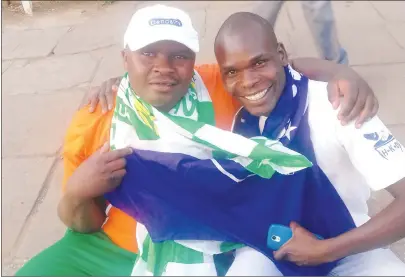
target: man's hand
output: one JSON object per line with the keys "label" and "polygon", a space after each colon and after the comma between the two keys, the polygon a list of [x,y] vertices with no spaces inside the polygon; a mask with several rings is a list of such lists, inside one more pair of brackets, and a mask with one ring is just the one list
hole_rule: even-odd
{"label": "man's hand", "polygon": [[102,147],[79,166],[68,180],[67,186],[67,193],[83,199],[88,199],[101,196],[106,193],[111,191],[117,187],[126,173],[125,167],[126,163],[125,156],[126,156],[132,153],[132,149],[128,148],[118,149],[113,151],[109,151],[109,143],[105,143]]}
{"label": "man's hand", "polygon": [[125,157],[131,153],[132,149],[128,148],[111,151],[109,151],[109,145],[108,142],[77,168],[69,179],[66,185],[66,191],[58,205],[58,214],[63,223],[68,227],[78,232],[85,233],[97,232],[102,226],[105,220],[106,214],[105,215],[106,202],[103,197],[104,194],[111,191],[119,185],[123,177],[126,173],[125,166],[126,162]]}
{"label": "man's hand", "polygon": [[337,109],[341,104],[341,108],[338,115],[338,119],[341,121],[342,125],[345,125],[356,118],[356,128],[360,128],[364,122],[376,115],[379,107],[378,101],[374,95],[372,90],[366,82],[353,70],[346,68],[341,70],[329,81],[327,89],[328,89],[328,97],[334,108]]}
{"label": "man's hand", "polygon": [[92,87],[89,92],[84,99],[83,103],[78,107],[81,108],[84,106],[89,105],[89,112],[93,113],[99,101],[100,103],[103,114],[110,110],[112,110],[114,102],[114,95],[117,93],[119,84],[121,80],[121,77],[115,77],[103,82],[100,86]]}
{"label": "man's hand", "polygon": [[311,233],[296,223],[291,221],[290,227],[293,232],[293,237],[278,250],[274,252],[274,258],[277,260],[287,260],[291,262],[295,263],[300,266],[313,266],[325,263],[330,261],[327,252],[327,240],[319,240]]}
{"label": "man's hand", "polygon": [[361,76],[354,70],[347,66],[330,61],[314,58],[296,58],[289,61],[293,68],[313,80],[328,82],[328,96],[335,109],[342,106],[338,116],[343,125],[357,118],[356,123],[358,129],[366,120],[375,116],[378,110],[378,102],[372,90]]}

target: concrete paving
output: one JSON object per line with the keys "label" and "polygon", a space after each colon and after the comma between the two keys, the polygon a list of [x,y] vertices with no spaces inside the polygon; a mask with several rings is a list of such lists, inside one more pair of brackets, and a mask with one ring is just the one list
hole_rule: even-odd
{"label": "concrete paving", "polygon": [[[98,2],[79,2],[50,13],[36,12],[34,7],[34,16],[3,17],[2,72],[3,128],[2,163],[3,167],[2,184],[2,254],[3,275],[13,274],[25,261],[61,237],[65,229],[56,216],[56,207],[60,194],[60,187],[63,171],[60,153],[64,133],[73,114],[90,86],[99,84],[107,78],[119,75],[123,72],[119,51],[127,22],[136,9],[150,3],[117,1],[110,5],[102,5]],[[380,115],[400,141],[405,145],[405,115],[403,111],[405,79],[405,20],[405,1],[333,1],[341,43],[348,51],[351,64],[372,86],[380,101]],[[198,63],[214,61],[213,40],[220,25],[228,15],[238,11],[250,11],[254,6],[253,1],[201,1],[191,2],[171,1],[172,5],[180,7],[189,12],[200,35],[202,52],[198,55]],[[291,56],[317,56],[317,52],[305,21],[299,1],[289,1],[282,9],[276,28],[277,35],[285,44]],[[383,191],[372,195],[370,202],[370,213],[374,214],[388,204],[392,197]],[[392,248],[405,262],[405,241],[393,244]]]}

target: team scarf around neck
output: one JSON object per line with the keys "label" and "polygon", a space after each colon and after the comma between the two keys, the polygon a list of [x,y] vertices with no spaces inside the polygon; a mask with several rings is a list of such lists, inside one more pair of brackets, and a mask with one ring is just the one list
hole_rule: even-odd
{"label": "team scarf around neck", "polygon": [[[273,252],[266,248],[266,242],[258,239],[257,232],[261,237],[266,235],[271,219],[263,221],[259,229],[247,229],[241,221],[258,207],[248,207],[244,210],[242,196],[245,189],[255,191],[255,187],[250,188],[254,176],[267,181],[276,173],[280,175],[288,175],[312,166],[306,157],[283,146],[280,142],[263,138],[250,139],[214,127],[214,111],[209,94],[199,74],[195,72],[187,93],[169,113],[160,112],[137,96],[130,86],[127,73],[122,79],[116,99],[116,105],[111,125],[110,140],[111,150],[130,146],[135,150],[127,159],[126,174],[120,186],[112,192],[105,195],[110,204],[120,209],[137,220],[137,241],[139,249],[139,258],[135,263],[133,275],[205,275],[217,275],[213,255],[223,253],[246,245],[267,250],[268,256]],[[248,205],[256,202],[249,199]]]}

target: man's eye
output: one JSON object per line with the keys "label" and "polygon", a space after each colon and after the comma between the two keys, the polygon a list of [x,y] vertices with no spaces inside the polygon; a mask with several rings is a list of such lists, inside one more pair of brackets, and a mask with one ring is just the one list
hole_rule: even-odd
{"label": "man's eye", "polygon": [[265,63],[265,61],[261,60],[259,61],[257,61],[255,65],[258,66],[264,65]]}
{"label": "man's eye", "polygon": [[236,70],[229,70],[227,73],[228,76],[231,76],[236,74]]}
{"label": "man's eye", "polygon": [[175,55],[174,58],[177,59],[185,59],[188,57],[181,55]]}
{"label": "man's eye", "polygon": [[150,52],[144,52],[142,53],[144,56],[153,57],[154,55],[154,53]]}

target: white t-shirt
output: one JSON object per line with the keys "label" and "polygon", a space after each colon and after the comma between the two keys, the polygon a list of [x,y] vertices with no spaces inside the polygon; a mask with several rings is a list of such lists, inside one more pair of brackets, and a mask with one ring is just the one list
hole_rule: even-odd
{"label": "white t-shirt", "polygon": [[334,110],[327,97],[327,83],[310,80],[308,84],[308,121],[310,129],[310,134],[316,158],[319,165],[334,186],[351,213],[356,225],[364,224],[369,219],[367,201],[370,196],[370,189],[375,190],[383,189],[405,178],[405,148],[393,137],[391,133],[377,116],[364,124],[360,129],[356,129],[353,123],[343,126],[337,118],[338,110]]}

